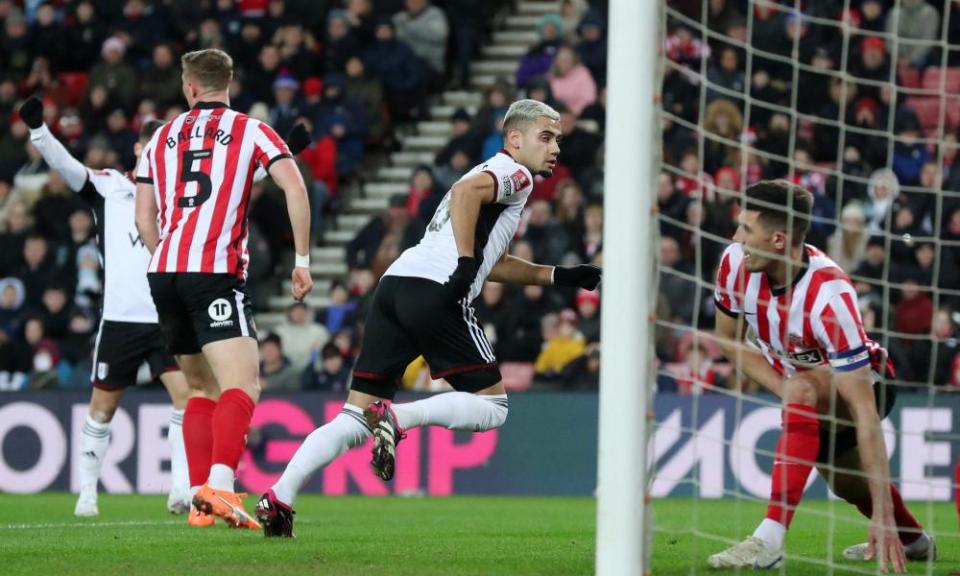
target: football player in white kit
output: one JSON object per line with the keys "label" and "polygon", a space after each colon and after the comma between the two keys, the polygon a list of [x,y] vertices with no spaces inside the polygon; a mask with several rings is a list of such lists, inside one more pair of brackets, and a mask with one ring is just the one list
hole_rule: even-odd
{"label": "football player in white kit", "polygon": [[[111,169],[95,170],[86,167],[72,156],[43,123],[43,103],[32,96],[20,107],[19,114],[30,129],[30,139],[51,169],[59,173],[68,187],[79,195],[90,207],[95,219],[104,277],[104,290],[101,320],[97,336],[91,376],[92,390],[88,416],[83,426],[78,469],[80,493],[74,510],[76,516],[98,516],[97,489],[103,459],[110,441],[110,425],[125,389],[136,384],[137,374],[144,361],[148,364],[152,375],[160,379],[170,395],[173,406],[168,434],[171,448],[171,484],[167,506],[171,512],[181,514],[189,511],[191,498],[182,431],[183,410],[188,397],[188,386],[173,357],[166,352],[157,322],[157,315],[146,279],[146,269],[150,256],[139,237],[134,220],[135,184],[130,176]],[[148,120],[141,131],[140,140],[134,147],[138,156],[143,144],[162,123]]]}
{"label": "football player in white kit", "polygon": [[[493,350],[476,320],[471,303],[479,294],[485,280],[522,285],[558,285],[597,289],[602,271],[591,264],[567,267],[536,265],[506,253],[518,227],[523,208],[533,187],[534,174],[549,176],[556,165],[561,134],[559,114],[544,103],[523,99],[510,106],[503,123],[504,149],[463,176],[444,197],[419,244],[405,251],[387,270],[375,293],[347,400],[340,414],[307,437],[276,484],[261,497],[256,512],[267,536],[293,537],[293,503],[297,492],[312,473],[373,434],[373,468],[384,481],[392,478],[395,470],[395,447],[408,428],[429,425],[480,432],[500,427],[508,415],[507,397]],[[419,355],[424,355],[434,379],[443,378],[456,390],[414,402],[395,405],[391,402],[406,366]]]}
{"label": "football player in white kit", "polygon": [[[137,373],[144,362],[168,390],[173,406],[168,435],[171,446],[171,486],[167,506],[171,512],[181,514],[190,510],[192,498],[182,428],[184,406],[191,395],[215,394],[215,383],[189,387],[173,356],[168,353],[158,324],[157,313],[146,277],[150,255],[140,238],[135,223],[135,183],[131,173],[124,174],[114,170],[92,170],[76,160],[52,134],[43,122],[43,103],[32,96],[20,107],[19,114],[30,129],[31,141],[51,168],[59,173],[68,186],[89,204],[95,218],[105,280],[101,320],[96,341],[91,378],[93,387],[88,416],[83,426],[78,469],[80,492],[75,509],[76,516],[98,516],[97,489],[103,458],[109,445],[110,424],[125,389],[136,384]],[[290,150],[295,154],[310,144],[310,138],[303,126],[298,124],[288,137]],[[142,148],[162,123],[154,120],[145,122],[134,151],[138,158]],[[194,512],[190,517],[190,525],[207,526],[213,524],[213,517]],[[255,174],[254,180],[262,180],[267,174],[261,167]]]}

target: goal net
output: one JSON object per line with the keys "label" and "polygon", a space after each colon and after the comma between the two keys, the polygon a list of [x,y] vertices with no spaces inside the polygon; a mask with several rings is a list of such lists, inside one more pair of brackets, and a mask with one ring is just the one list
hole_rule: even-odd
{"label": "goal net", "polygon": [[[662,154],[656,191],[659,252],[657,263],[655,424],[647,446],[651,469],[648,486],[655,515],[652,573],[691,574],[709,571],[707,558],[752,534],[765,515],[782,412],[780,399],[742,373],[742,354],[758,345],[744,313],[737,327],[745,333],[731,358],[713,336],[718,310],[713,296],[722,255],[734,236],[746,188],[762,180],[785,178],[813,196],[812,220],[806,241],[834,260],[855,284],[857,310],[868,338],[885,347],[897,373],[877,382],[883,400],[896,394],[896,403],[882,423],[892,479],[914,517],[939,544],[940,561],[910,563],[910,573],[943,574],[960,569],[954,472],[960,441],[960,174],[956,139],[960,123],[960,3],[949,0],[833,0],[777,3],[764,0],[668,0],[662,10],[664,36],[660,55]],[[837,440],[812,475],[785,541],[783,569],[791,574],[876,573],[875,564],[844,559],[844,549],[867,540],[868,519],[830,490],[822,474],[862,476],[862,471],[839,464],[845,447]],[[805,322],[789,319],[779,332],[783,353],[770,352],[775,361],[797,365],[825,362],[791,327]],[[821,409],[820,428],[838,434],[853,423],[835,389],[826,412]],[[800,277],[805,269],[788,264],[788,278]]]}

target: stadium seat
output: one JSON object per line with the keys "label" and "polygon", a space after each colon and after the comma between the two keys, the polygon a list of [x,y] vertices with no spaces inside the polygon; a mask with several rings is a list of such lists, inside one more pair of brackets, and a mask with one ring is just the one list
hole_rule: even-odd
{"label": "stadium seat", "polygon": [[939,97],[921,96],[912,96],[906,99],[906,105],[915,112],[919,121],[922,130],[925,132],[929,130],[937,130],[940,122],[941,99]]}
{"label": "stadium seat", "polygon": [[922,86],[924,89],[939,92],[941,89],[941,80],[943,83],[943,91],[947,94],[956,94],[960,93],[960,68],[946,68],[930,67],[924,72]]}
{"label": "stadium seat", "polygon": [[921,84],[920,74],[918,70],[908,65],[898,65],[898,73],[899,85],[908,88],[920,88]]}
{"label": "stadium seat", "polygon": [[499,366],[504,385],[507,392],[520,392],[528,390],[532,384],[534,373],[534,366],[532,363],[520,362],[503,362]]}

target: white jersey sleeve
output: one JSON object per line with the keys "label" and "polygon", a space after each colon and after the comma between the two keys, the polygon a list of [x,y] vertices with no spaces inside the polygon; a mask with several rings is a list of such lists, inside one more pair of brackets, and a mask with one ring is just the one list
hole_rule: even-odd
{"label": "white jersey sleeve", "polygon": [[865,334],[857,305],[857,295],[850,281],[845,278],[839,278],[822,283],[815,297],[810,319],[811,327],[818,341],[826,351],[829,362],[835,371],[851,371],[871,364],[871,356],[867,345],[868,339]]}
{"label": "white jersey sleeve", "polygon": [[515,162],[489,162],[481,171],[488,174],[494,179],[496,194],[495,203],[508,205],[525,203],[533,187],[533,177],[527,168]]}

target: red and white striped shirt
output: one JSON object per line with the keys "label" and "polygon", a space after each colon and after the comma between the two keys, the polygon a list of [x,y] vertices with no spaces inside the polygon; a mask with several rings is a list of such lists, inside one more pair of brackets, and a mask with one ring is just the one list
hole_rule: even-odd
{"label": "red and white striped shirt", "polygon": [[153,185],[159,211],[160,240],[149,265],[149,272],[188,272],[221,273],[244,277],[249,259],[247,246],[248,232],[248,203],[255,170],[258,165],[266,169],[275,160],[291,156],[285,142],[266,124],[230,109],[223,103],[202,102],[158,129],[143,151],[136,172],[137,181]]}
{"label": "red and white striped shirt", "polygon": [[717,274],[715,297],[718,310],[732,316],[744,315],[759,349],[773,368],[788,377],[796,372],[830,364],[835,371],[849,371],[871,364],[882,372],[892,372],[892,365],[886,365],[886,352],[866,336],[857,305],[857,294],[848,276],[825,253],[810,245],[804,245],[803,264],[790,286],[775,289],[770,286],[768,276],[762,272],[750,273],[743,266],[743,247],[735,242],[725,249]]}

